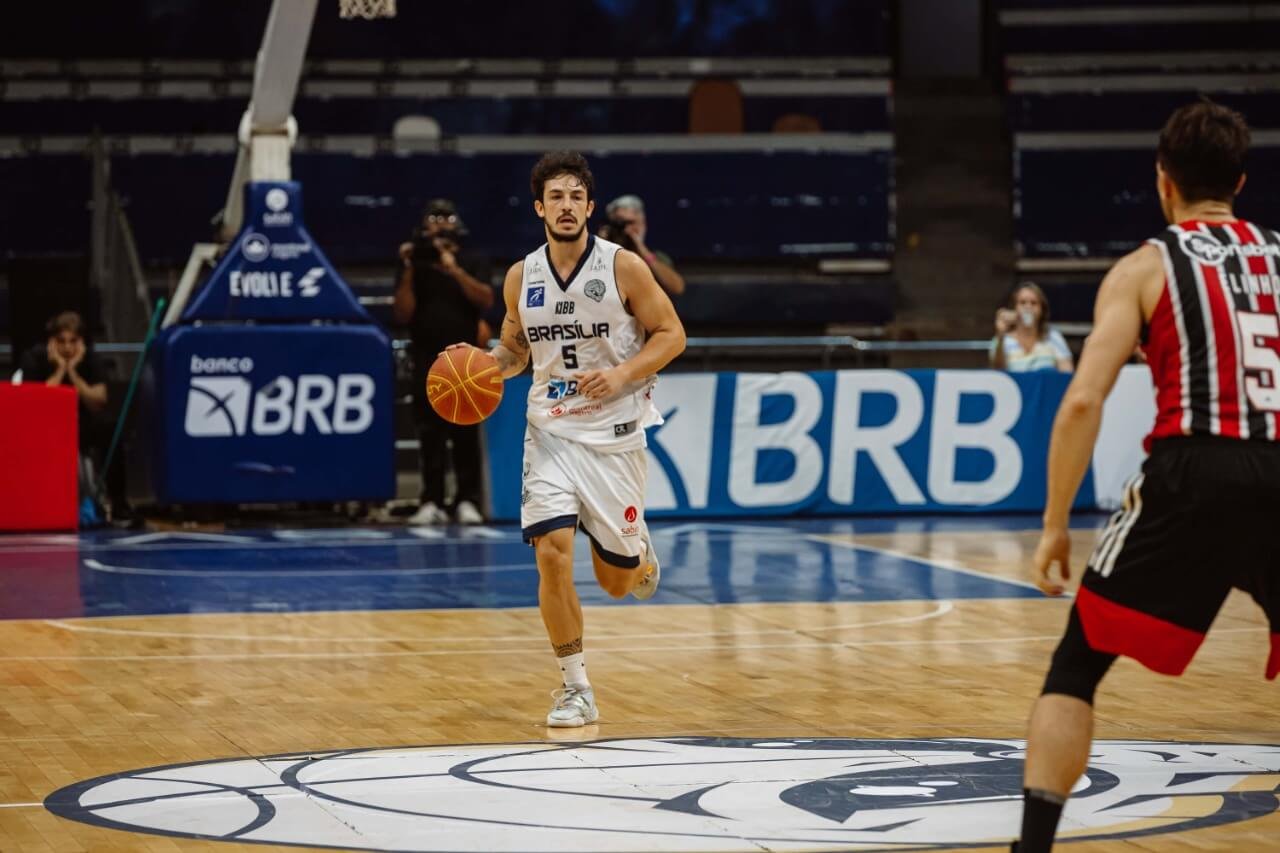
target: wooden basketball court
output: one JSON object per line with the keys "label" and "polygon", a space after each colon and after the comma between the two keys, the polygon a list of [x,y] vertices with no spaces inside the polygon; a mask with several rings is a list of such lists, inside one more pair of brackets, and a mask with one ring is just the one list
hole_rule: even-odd
{"label": "wooden basketball court", "polygon": [[[578,552],[587,622],[587,660],[602,719],[583,730],[548,730],[543,723],[558,678],[536,608],[532,557],[514,529],[305,531],[8,537],[0,546],[0,851],[249,850],[261,843],[369,850],[893,850],[1006,845],[1017,829],[1017,741],[1068,612],[1069,600],[1046,600],[1022,581],[1035,538],[1033,519],[973,518],[655,525],[664,564],[663,585],[653,602],[610,603],[592,585],[586,551]],[[1280,706],[1276,685],[1262,679],[1269,638],[1260,610],[1236,593],[1185,678],[1164,679],[1127,660],[1117,664],[1099,692],[1097,738],[1122,744],[1098,750],[1098,774],[1070,805],[1062,828],[1077,850],[1280,850]],[[1083,562],[1101,519],[1092,519],[1074,535]]]}

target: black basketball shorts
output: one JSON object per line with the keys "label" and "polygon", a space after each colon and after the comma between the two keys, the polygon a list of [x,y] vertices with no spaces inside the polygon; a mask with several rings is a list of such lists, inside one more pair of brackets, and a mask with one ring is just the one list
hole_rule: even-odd
{"label": "black basketball shorts", "polygon": [[1128,656],[1161,673],[1179,675],[1187,668],[1232,587],[1249,593],[1267,614],[1270,630],[1270,652],[1265,671],[1270,680],[1280,673],[1280,443],[1196,436],[1157,441],[1141,472],[1126,485],[1123,509],[1110,519],[1093,552],[1076,603],[1087,641],[1097,651]]}

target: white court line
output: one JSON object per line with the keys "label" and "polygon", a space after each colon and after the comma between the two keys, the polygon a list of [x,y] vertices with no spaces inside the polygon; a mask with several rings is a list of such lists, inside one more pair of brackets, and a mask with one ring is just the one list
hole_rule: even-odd
{"label": "white court line", "polygon": [[[76,661],[130,661],[237,660],[402,658],[452,655],[513,654],[519,653],[545,655],[547,650],[540,643],[537,648],[505,648],[380,652],[329,652],[199,654],[127,655],[0,656],[0,661],[31,662]],[[618,653],[627,654],[642,652],[736,651],[772,649],[854,648],[884,646],[999,644],[1040,641],[1060,640],[1061,634],[1049,635],[961,640],[933,639],[878,641],[741,644],[723,643],[698,646],[678,645],[647,647],[634,646],[611,648],[590,647],[593,655]],[[593,644],[605,638],[592,638]]]}
{"label": "white court line", "polygon": [[[865,545],[838,539],[841,534],[818,534],[807,537],[831,545],[835,545],[857,550],[868,551],[928,565],[988,580],[1003,582],[1039,591],[1038,587],[1030,582],[978,571],[948,559],[937,559],[914,554],[904,551]],[[1055,598],[1071,598],[1070,593]]]}
{"label": "white court line", "polygon": [[[327,660],[348,659],[427,657],[450,655],[517,654],[546,655],[546,649],[540,644],[535,648],[504,648],[382,652],[307,652],[258,654],[242,653],[236,654],[90,655],[36,656],[0,656],[0,661],[29,662],[119,662],[225,660],[252,661],[323,659]],[[677,645],[668,646],[603,648],[592,645],[592,654],[629,654],[641,652],[737,651],[775,649],[853,649],[873,647],[886,647],[982,645],[1010,645],[1027,642],[1059,641],[1062,634],[995,638],[958,639],[944,638],[834,642],[743,644],[728,643],[699,646]],[[1268,631],[1266,625],[1246,628],[1220,629],[1214,633],[1238,633]],[[593,638],[594,642],[604,638]]]}
{"label": "white court line", "polygon": [[[87,542],[72,538],[61,543],[22,543],[10,546],[7,538],[0,538],[0,554],[21,553],[45,553],[74,549],[84,552],[122,550],[147,552],[223,550],[253,550],[392,547],[415,547],[506,542],[523,545],[519,529],[477,528],[485,531],[451,536],[441,529],[439,538],[421,535],[417,530],[439,530],[435,528],[406,528],[410,535],[393,535],[384,539],[361,538],[344,541],[337,537],[313,539],[266,539],[243,542],[202,542],[191,540],[132,544],[116,539]],[[787,533],[797,538],[804,538],[811,535],[804,531],[785,527],[726,528],[729,526],[712,526],[708,529],[692,529],[697,525],[680,525],[673,528],[654,528],[651,534],[656,538],[671,537],[696,533],[717,541],[728,539],[775,538],[780,533]]]}
{"label": "white court line", "polygon": [[[209,578],[261,578],[284,577],[296,579],[318,577],[355,577],[388,575],[405,576],[431,575],[467,572],[501,573],[512,572],[536,572],[536,567],[532,561],[519,564],[462,566],[423,568],[367,568],[356,566],[334,569],[306,569],[279,571],[264,569],[224,570],[195,570],[168,568],[148,568],[105,564],[93,558],[85,558],[83,562],[85,566],[94,571],[113,574],[145,576]],[[590,562],[579,560],[574,566],[589,566]]]}
{"label": "white court line", "polygon": [[[507,636],[489,635],[440,638],[424,636],[352,637],[311,637],[291,635],[237,635],[152,631],[136,629],[120,629],[76,624],[58,620],[44,620],[44,625],[76,633],[91,633],[152,638],[171,638],[196,640],[260,642],[323,643],[428,643],[435,645],[443,643],[494,642],[530,642],[531,636]],[[936,608],[923,614],[863,622],[857,622],[828,626],[732,631],[681,633],[680,637],[701,637],[708,638],[730,636],[788,634],[800,635],[813,632],[823,632],[918,622],[946,615],[955,608],[951,601],[941,601]],[[592,640],[623,640],[668,637],[672,632],[617,634],[597,636]]]}
{"label": "white court line", "polygon": [[20,808],[43,807],[43,802],[34,802],[32,803],[0,803],[0,809],[13,808]]}

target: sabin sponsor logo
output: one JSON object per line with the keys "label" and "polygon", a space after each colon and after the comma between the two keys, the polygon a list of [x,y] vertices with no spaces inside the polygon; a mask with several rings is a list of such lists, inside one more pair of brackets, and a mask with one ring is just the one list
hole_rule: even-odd
{"label": "sabin sponsor logo", "polygon": [[263,224],[270,227],[288,226],[293,224],[293,216],[287,209],[289,202],[289,195],[284,189],[274,188],[266,192],[265,203],[268,210],[263,216]]}

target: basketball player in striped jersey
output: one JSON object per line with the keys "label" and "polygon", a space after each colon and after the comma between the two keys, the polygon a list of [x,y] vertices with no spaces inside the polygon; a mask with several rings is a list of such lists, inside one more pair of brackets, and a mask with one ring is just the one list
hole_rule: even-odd
{"label": "basketball player in striped jersey", "polygon": [[587,223],[594,210],[594,178],[584,157],[574,151],[545,154],[532,170],[531,185],[535,212],[542,220],[548,241],[508,270],[503,288],[507,311],[499,344],[492,352],[507,379],[518,374],[533,360],[533,383],[528,396],[522,491],[522,537],[534,547],[539,576],[539,607],[561,670],[562,684],[546,722],[551,727],[575,727],[594,722],[599,714],[585,667],[583,614],[573,582],[574,532],[580,527],[590,540],[595,577],[610,597],[651,598],[658,585],[661,570],[643,517],[647,465],[645,428],[663,422],[651,399],[656,374],[684,350],[685,332],[672,304],[644,261],[633,253],[587,232]]}
{"label": "basketball player in striped jersey", "polygon": [[1273,680],[1280,671],[1280,540],[1274,532],[1280,486],[1280,234],[1233,216],[1233,201],[1244,185],[1249,132],[1242,115],[1206,100],[1175,110],[1158,137],[1156,186],[1169,228],[1117,263],[1103,280],[1096,302],[1094,329],[1055,422],[1050,449],[1048,494],[1043,533],[1033,561],[1036,583],[1046,594],[1060,595],[1069,576],[1068,510],[1090,461],[1104,403],[1122,366],[1140,342],[1153,375],[1157,413],[1143,469],[1126,487],[1124,506],[1099,537],[1031,719],[1026,757],[1023,825],[1015,850],[1027,853],[1050,850],[1063,804],[1086,767],[1092,735],[1094,690],[1118,655],[1127,655],[1158,672],[1177,676],[1187,667],[1231,588],[1248,591],[1267,614],[1271,633],[1265,676]]}

